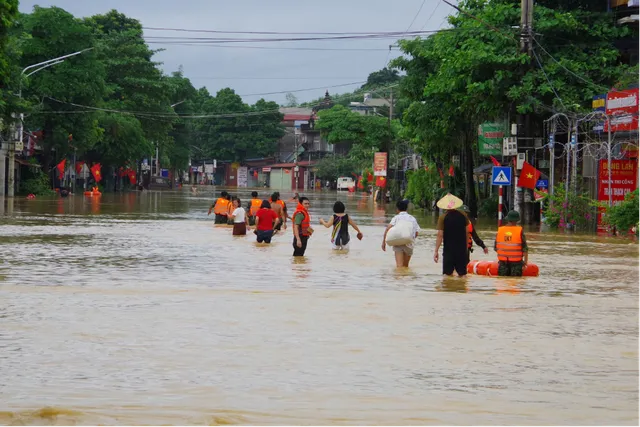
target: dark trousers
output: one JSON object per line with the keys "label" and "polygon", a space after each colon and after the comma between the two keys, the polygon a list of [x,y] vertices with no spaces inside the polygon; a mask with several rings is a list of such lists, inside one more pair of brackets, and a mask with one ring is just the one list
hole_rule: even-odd
{"label": "dark trousers", "polygon": [[523,261],[515,262],[499,261],[498,266],[498,276],[505,276],[518,277],[522,276],[523,268]]}
{"label": "dark trousers", "polygon": [[215,224],[226,224],[227,222],[227,216],[225,215],[216,214],[215,217]]}
{"label": "dark trousers", "polygon": [[458,251],[456,252],[444,250],[443,253],[443,274],[448,275],[452,275],[455,270],[459,276],[463,276],[467,274],[467,266],[469,262],[469,253],[466,247],[464,251]]}
{"label": "dark trousers", "polygon": [[294,257],[299,256],[304,256],[307,247],[307,243],[309,238],[309,236],[305,236],[301,235],[300,238],[301,243],[302,243],[301,247],[297,247],[297,240],[294,235],[293,244],[294,251],[293,255]]}

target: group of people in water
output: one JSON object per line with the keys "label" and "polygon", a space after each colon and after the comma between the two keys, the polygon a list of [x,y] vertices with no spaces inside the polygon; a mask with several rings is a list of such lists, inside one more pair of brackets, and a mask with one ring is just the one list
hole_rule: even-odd
{"label": "group of people in water", "polygon": [[[307,197],[301,197],[297,192],[288,202],[296,202],[296,208],[292,215],[288,214],[286,202],[281,199],[279,192],[274,192],[269,199],[260,199],[256,191],[251,192],[251,199],[244,208],[239,198],[222,191],[219,198],[210,206],[208,214],[215,213],[215,224],[226,224],[233,225],[233,235],[240,236],[245,235],[253,227],[257,242],[269,244],[274,235],[287,228],[287,221],[291,221],[293,232],[293,257],[304,256],[308,241],[314,232],[309,212],[310,202]],[[460,276],[466,276],[474,241],[486,254],[490,251],[478,235],[468,215],[469,210],[460,199],[448,193],[436,205],[445,212],[438,218],[436,243],[433,259],[437,264],[440,259],[439,250],[443,247],[442,267],[444,275],[453,275],[454,271]],[[494,246],[498,256],[498,276],[522,276],[523,268],[528,261],[528,249],[522,227],[517,225],[520,219],[518,211],[510,211],[506,217],[507,225],[499,227]],[[400,223],[410,228],[410,235],[407,241],[393,246],[394,253],[397,267],[408,267],[413,253],[415,240],[420,232],[420,227],[415,217],[407,212],[409,203],[406,199],[396,203],[397,214],[393,217],[384,232],[381,249],[386,252],[388,232]],[[332,228],[331,237],[332,248],[338,250],[347,249],[350,241],[349,226],[355,230],[360,241],[364,236],[356,223],[348,214],[344,202],[336,201],[333,207],[333,216],[328,220],[320,219],[320,224],[327,228]]]}

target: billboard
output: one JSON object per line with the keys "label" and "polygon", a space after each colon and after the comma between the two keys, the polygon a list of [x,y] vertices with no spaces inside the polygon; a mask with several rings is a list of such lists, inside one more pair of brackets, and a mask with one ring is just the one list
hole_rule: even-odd
{"label": "billboard", "polygon": [[478,128],[478,146],[480,155],[502,155],[503,139],[507,134],[505,123],[495,122],[488,122],[481,124]]}
{"label": "billboard", "polygon": [[388,153],[379,152],[374,154],[374,163],[373,168],[374,172],[374,176],[378,177],[382,176],[383,177],[387,177],[387,161]]}
{"label": "billboard", "polygon": [[[611,160],[611,190],[613,203],[623,201],[626,194],[633,191],[638,187],[637,176],[637,168],[638,162],[634,160]],[[598,186],[598,202],[609,202],[608,169],[608,161],[603,159],[599,163]],[[598,231],[606,231],[603,222],[604,208],[599,208],[597,220]]]}
{"label": "billboard", "polygon": [[[609,92],[606,98],[606,112],[610,117],[612,132],[624,131],[629,132],[638,130],[638,113],[639,109],[638,96],[638,88]],[[604,126],[604,132],[608,131],[608,125],[606,122]]]}
{"label": "billboard", "polygon": [[241,187],[246,188],[248,185],[248,167],[238,167],[237,172],[237,187]]}

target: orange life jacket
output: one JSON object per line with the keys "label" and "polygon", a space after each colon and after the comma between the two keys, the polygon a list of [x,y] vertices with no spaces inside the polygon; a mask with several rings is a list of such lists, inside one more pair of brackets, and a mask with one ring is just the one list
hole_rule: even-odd
{"label": "orange life jacket", "polygon": [[228,205],[227,216],[231,216],[232,215],[235,208],[232,201],[228,201]]}
{"label": "orange life jacket", "polygon": [[278,203],[283,209],[284,210],[286,209],[286,205],[284,201],[280,199],[275,203]]}
{"label": "orange life jacket", "polygon": [[468,246],[468,249],[471,249],[473,244],[472,235],[473,230],[473,226],[470,222],[467,227]]}
{"label": "orange life jacket", "polygon": [[496,246],[499,261],[515,262],[519,262],[523,260],[522,233],[522,227],[518,226],[503,226],[498,228],[498,233],[496,239]]}
{"label": "orange life jacket", "polygon": [[219,197],[221,198],[218,198],[214,206],[214,212],[216,215],[220,215],[227,216],[228,214],[229,205],[231,204],[230,201],[225,198]]}
{"label": "orange life jacket", "polygon": [[252,199],[251,202],[250,212],[250,216],[255,216],[258,210],[261,208],[262,202],[260,199]]}
{"label": "orange life jacket", "polygon": [[310,216],[307,210],[302,207],[303,206],[299,204],[293,216],[294,220],[294,224],[295,222],[295,218],[297,214],[302,213],[304,216],[301,224],[300,225],[300,234],[303,236],[309,236],[312,234],[309,232],[310,222]]}

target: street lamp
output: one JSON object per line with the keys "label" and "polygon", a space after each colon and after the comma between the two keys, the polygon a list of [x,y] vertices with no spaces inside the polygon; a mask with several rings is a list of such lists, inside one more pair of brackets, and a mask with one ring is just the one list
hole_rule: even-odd
{"label": "street lamp", "polygon": [[[19,86],[19,97],[22,101],[22,77],[28,77],[48,67],[62,63],[66,59],[81,54],[94,48],[92,47],[45,61],[25,67],[21,72]],[[15,141],[23,142],[23,129],[24,113],[20,113],[19,127],[18,129],[17,136],[12,132],[13,143],[9,143],[9,163],[8,186],[7,197],[14,197],[15,177],[15,173],[14,169],[15,165]],[[25,75],[26,72],[35,68],[35,70]]]}

